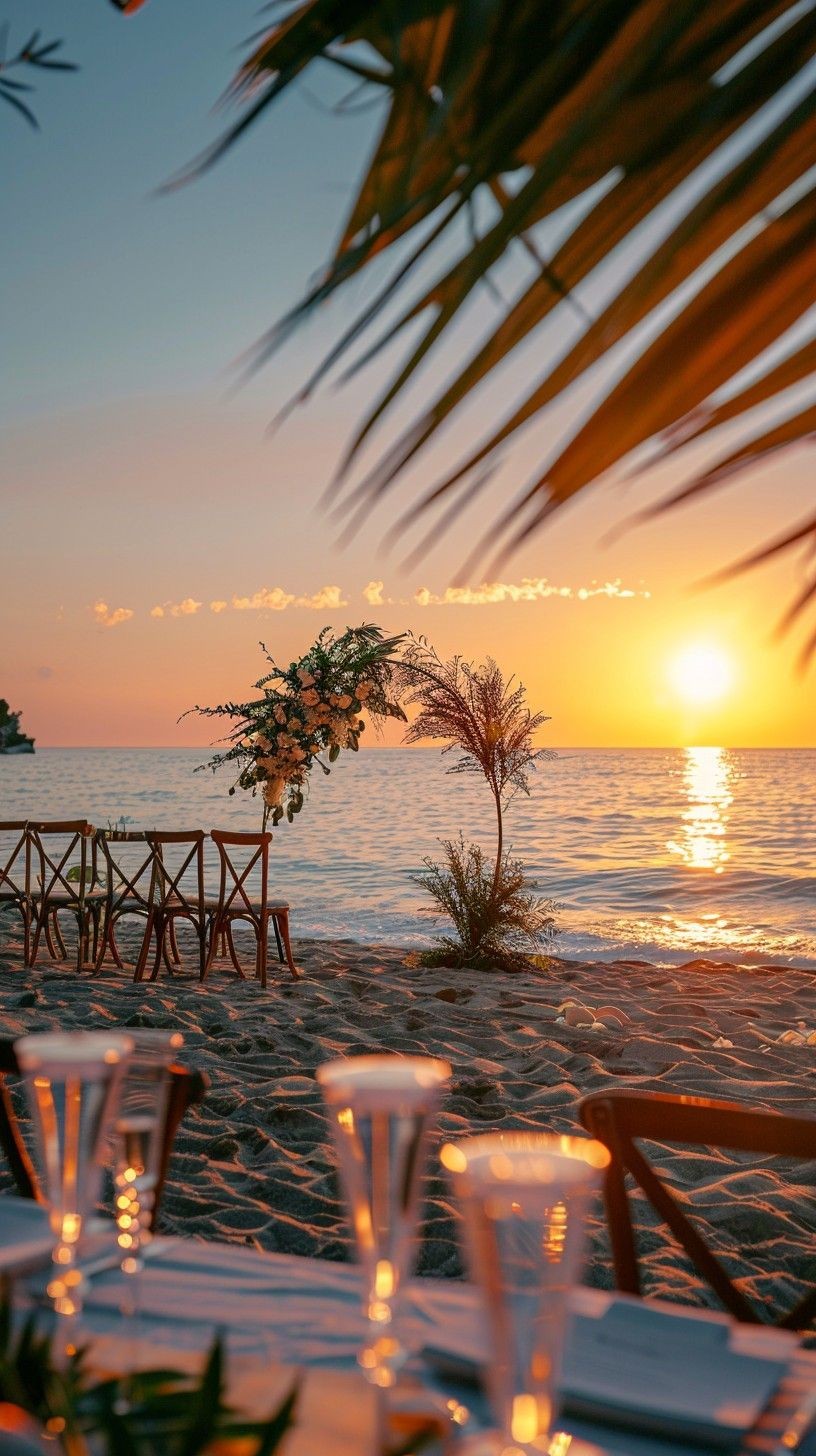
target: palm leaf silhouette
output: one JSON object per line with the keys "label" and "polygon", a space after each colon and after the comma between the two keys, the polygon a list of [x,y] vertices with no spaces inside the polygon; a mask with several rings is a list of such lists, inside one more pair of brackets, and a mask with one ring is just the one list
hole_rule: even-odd
{"label": "palm leaf silhouette", "polygon": [[[405,331],[407,353],[356,431],[332,486],[356,522],[387,492],[404,489],[404,472],[470,398],[545,321],[570,320],[569,344],[557,358],[542,357],[540,376],[506,418],[490,418],[487,392],[483,438],[444,476],[402,506],[407,521],[446,501],[445,526],[485,483],[505,443],[618,348],[659,327],[625,370],[603,388],[587,420],[487,530],[485,544],[510,552],[564,504],[650,445],[651,459],[664,458],[694,439],[723,425],[745,425],[746,439],[674,491],[674,505],[813,435],[813,409],[802,407],[774,427],[747,414],[814,378],[814,341],[785,337],[816,299],[816,8],[807,0],[477,0],[299,0],[280,8],[252,49],[229,91],[240,112],[232,127],[186,176],[217,161],[311,67],[326,62],[383,97],[380,136],[323,275],[304,299],[249,352],[248,369],[260,367],[316,308],[384,254],[393,265],[294,402],[302,401],[334,369],[353,374]],[[360,452],[509,251],[522,246],[535,267],[487,336],[361,478],[353,479]],[[570,204],[577,220],[552,257],[541,256],[534,229]],[[816,516],[792,529],[756,557],[816,543]],[[728,394],[729,383],[774,347],[782,354]],[[587,307],[586,290],[603,275],[607,298],[596,310]],[[792,607],[796,615],[815,594],[806,587]],[[666,208],[685,187],[683,210]]]}

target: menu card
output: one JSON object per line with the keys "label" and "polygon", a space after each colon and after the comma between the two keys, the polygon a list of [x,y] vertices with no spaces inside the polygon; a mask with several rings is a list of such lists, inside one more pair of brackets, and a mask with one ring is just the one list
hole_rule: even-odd
{"label": "menu card", "polygon": [[561,1385],[564,1411],[588,1419],[722,1448],[734,1447],[766,1408],[795,1348],[796,1337],[776,1330],[753,1329],[747,1334],[727,1318],[675,1311],[669,1306],[617,1296],[596,1314],[578,1302],[563,1362]]}

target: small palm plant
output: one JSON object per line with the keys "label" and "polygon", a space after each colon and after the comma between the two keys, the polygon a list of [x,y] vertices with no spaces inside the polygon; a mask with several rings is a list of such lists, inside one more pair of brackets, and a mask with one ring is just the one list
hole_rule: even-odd
{"label": "small palm plant", "polygon": [[529,794],[529,775],[541,761],[555,757],[550,750],[533,748],[533,736],[548,720],[547,715],[529,710],[523,685],[506,678],[490,657],[479,667],[456,656],[444,662],[424,638],[412,639],[402,655],[401,670],[403,701],[419,709],[404,738],[411,745],[427,739],[445,740],[443,754],[459,753],[448,772],[481,774],[489,786],[495,809],[497,838],[495,859],[491,861],[478,844],[466,842],[461,834],[456,840],[443,841],[444,863],[425,858],[426,874],[418,878],[440,913],[452,921],[455,935],[443,935],[429,957],[432,962],[487,969],[517,965],[556,933],[554,901],[540,898],[523,865],[506,851],[504,816],[509,803],[518,792]]}

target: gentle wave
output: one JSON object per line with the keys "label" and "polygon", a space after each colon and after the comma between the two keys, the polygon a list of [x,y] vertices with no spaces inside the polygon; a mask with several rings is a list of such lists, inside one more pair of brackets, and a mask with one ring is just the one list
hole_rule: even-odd
{"label": "gentle wave", "polygon": [[[530,798],[516,798],[506,817],[511,847],[527,864],[541,891],[561,903],[559,951],[568,956],[643,958],[676,962],[698,955],[816,967],[816,750],[569,750],[536,774]],[[275,887],[292,902],[295,934],[411,945],[426,945],[434,934],[416,878],[426,857],[439,854],[439,841],[462,832],[492,850],[492,809],[484,785],[469,776],[448,777],[436,750],[393,750],[347,755],[326,779],[317,774],[304,814],[275,833]],[[249,829],[260,824],[260,804],[246,796],[227,797],[229,778],[193,771],[206,755],[195,749],[48,750],[29,757],[0,758],[0,818],[86,816],[99,826],[123,820],[131,827]]]}

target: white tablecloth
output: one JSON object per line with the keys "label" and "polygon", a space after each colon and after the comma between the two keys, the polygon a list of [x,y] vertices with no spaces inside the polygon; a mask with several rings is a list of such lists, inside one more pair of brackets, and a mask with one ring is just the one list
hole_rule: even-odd
{"label": "white tablecloth", "polygon": [[[302,1365],[330,1370],[353,1369],[363,1329],[356,1267],[285,1255],[265,1254],[241,1246],[159,1237],[151,1245],[141,1278],[139,1339],[160,1361],[206,1349],[217,1331],[223,1335],[230,1355],[245,1364],[248,1358],[261,1366]],[[417,1351],[426,1346],[472,1354],[483,1347],[478,1292],[464,1283],[424,1279],[414,1281],[407,1292],[404,1325],[406,1342]],[[774,1447],[804,1391],[816,1384],[816,1354],[794,1350],[789,1370],[759,1428],[746,1439],[742,1456],[766,1456]],[[124,1277],[116,1267],[93,1274],[87,1282],[83,1323],[89,1334],[122,1337],[121,1311]],[[614,1456],[701,1456],[701,1449],[567,1421],[568,1426]],[[611,1297],[598,1291],[581,1291],[581,1299],[603,1304]],[[17,1200],[2,1198],[0,1208],[10,1215]]]}

